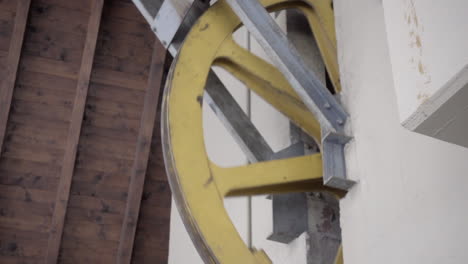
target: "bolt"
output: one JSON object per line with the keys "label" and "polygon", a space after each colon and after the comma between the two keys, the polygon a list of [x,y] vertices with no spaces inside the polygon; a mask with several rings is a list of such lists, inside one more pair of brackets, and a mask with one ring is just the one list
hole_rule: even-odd
{"label": "bolt", "polygon": [[327,103],[323,106],[327,109],[331,109],[331,105],[328,103]]}
{"label": "bolt", "polygon": [[338,119],[337,122],[339,125],[343,125],[344,123],[342,119]]}

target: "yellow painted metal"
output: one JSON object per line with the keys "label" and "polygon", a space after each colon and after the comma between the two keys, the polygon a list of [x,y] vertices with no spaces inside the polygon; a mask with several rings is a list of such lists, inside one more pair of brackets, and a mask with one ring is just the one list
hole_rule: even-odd
{"label": "yellow painted metal", "polygon": [[223,196],[246,195],[267,194],[272,193],[298,191],[308,191],[315,189],[320,189],[322,184],[321,179],[322,174],[321,157],[319,154],[300,157],[257,163],[241,167],[233,168],[221,168],[211,164],[211,171],[216,183],[219,193]]}
{"label": "yellow painted metal", "polygon": [[228,71],[236,77],[252,90],[289,118],[306,132],[317,140],[320,138],[320,125],[286,80],[278,69],[241,47],[229,36],[222,44],[218,51],[216,60],[214,61],[214,65],[220,66]]}
{"label": "yellow painted metal", "polygon": [[[163,141],[165,160],[172,191],[185,225],[200,254],[206,263],[244,263],[272,263],[264,252],[250,249],[245,245],[229,218],[224,207],[223,198],[229,196],[264,194],[283,192],[329,191],[341,194],[322,185],[322,164],[320,154],[259,163],[237,168],[221,168],[212,163],[207,156],[203,137],[202,116],[202,98],[207,77],[211,66],[216,65],[224,68],[301,127],[320,142],[320,128],[316,120],[276,68],[238,46],[232,39],[232,34],[240,25],[240,21],[224,1],[219,0],[200,18],[186,38],[170,73],[166,86],[162,116],[163,126]],[[335,85],[339,87],[337,72],[333,19],[330,0],[299,1],[277,0],[263,0],[259,1],[270,11],[288,8],[298,8],[305,14],[310,23],[324,58],[325,63]]]}
{"label": "yellow painted metal", "polygon": [[344,264],[343,251],[342,245],[341,245],[338,250],[338,252],[336,256],[334,264]]}

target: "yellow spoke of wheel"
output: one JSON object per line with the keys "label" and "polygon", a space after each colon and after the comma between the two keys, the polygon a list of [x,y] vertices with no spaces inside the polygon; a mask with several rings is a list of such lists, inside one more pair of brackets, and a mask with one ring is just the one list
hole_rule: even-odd
{"label": "yellow spoke of wheel", "polygon": [[241,47],[229,36],[222,44],[217,54],[214,64],[225,69],[245,84],[249,88],[285,115],[310,135],[316,139],[320,139],[320,125],[286,80],[279,70],[267,62]]}
{"label": "yellow spoke of wheel", "polygon": [[270,193],[309,191],[316,189],[323,189],[322,178],[321,154],[316,154],[280,160],[277,160],[252,164],[246,166],[231,168],[221,168],[211,163],[211,171],[214,181],[217,186],[218,190],[222,196],[255,195],[262,194],[272,194]]}

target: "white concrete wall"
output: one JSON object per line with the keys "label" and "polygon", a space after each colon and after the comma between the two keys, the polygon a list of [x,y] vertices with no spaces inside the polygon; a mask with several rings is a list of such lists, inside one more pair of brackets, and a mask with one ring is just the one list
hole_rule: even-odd
{"label": "white concrete wall", "polygon": [[430,1],[418,0],[383,0],[383,5],[389,50],[401,123],[404,127],[417,132],[449,142],[468,147],[468,93],[468,36],[466,32],[468,1],[462,0]]}
{"label": "white concrete wall", "polygon": [[[468,255],[467,247],[468,243],[468,214],[466,202],[468,198],[468,150],[463,148],[407,131],[401,127],[387,39],[382,1],[374,0],[335,0],[334,4],[336,15],[340,70],[343,89],[343,98],[345,105],[351,116],[351,128],[354,134],[354,140],[347,151],[349,176],[359,182],[341,202],[341,221],[344,245],[345,264],[402,264],[433,263],[456,264],[467,263]],[[437,6],[446,1],[416,1],[420,3],[432,4]],[[442,15],[444,12],[437,12],[434,16]]]}
{"label": "white concrete wall", "polygon": [[386,24],[387,39],[389,44],[390,60],[392,67],[397,98],[400,114],[400,120],[403,122],[409,118],[423,102],[431,97],[468,63],[468,37],[466,33],[468,1],[462,0],[430,1],[418,0],[383,0],[383,7]]}

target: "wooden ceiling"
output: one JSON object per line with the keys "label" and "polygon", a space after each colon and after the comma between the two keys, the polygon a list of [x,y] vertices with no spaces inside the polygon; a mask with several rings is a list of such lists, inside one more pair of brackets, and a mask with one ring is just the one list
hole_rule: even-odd
{"label": "wooden ceiling", "polygon": [[161,152],[158,105],[165,62],[165,51],[130,0],[0,0],[0,251],[0,263],[167,263],[170,207],[171,200]]}

